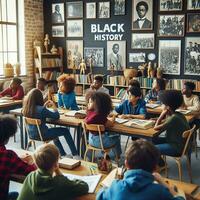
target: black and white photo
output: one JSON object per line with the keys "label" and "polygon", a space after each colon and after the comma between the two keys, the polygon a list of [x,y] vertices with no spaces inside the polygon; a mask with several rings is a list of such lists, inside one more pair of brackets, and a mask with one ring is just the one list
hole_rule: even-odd
{"label": "black and white photo", "polygon": [[78,1],[74,2],[67,2],[66,5],[67,14],[67,18],[83,18],[83,2],[81,1]]}
{"label": "black and white photo", "polygon": [[164,74],[170,74],[179,75],[180,73],[181,48],[181,40],[160,40],[159,43],[159,60],[158,64],[161,69],[162,69]]}
{"label": "black and white photo", "polygon": [[159,15],[158,18],[158,36],[169,37],[183,37],[184,35],[185,20],[185,16],[183,15]]}
{"label": "black and white photo", "polygon": [[110,18],[110,2],[99,2],[99,7],[98,14],[99,18]]}
{"label": "black and white photo", "polygon": [[126,0],[114,0],[114,15],[125,15],[126,4]]}
{"label": "black and white photo", "polygon": [[58,23],[64,23],[64,3],[58,3],[56,4],[52,4],[52,22],[53,24]]}
{"label": "black and white photo", "polygon": [[141,63],[145,62],[145,57],[146,57],[145,53],[141,52],[142,53],[129,53],[129,62],[132,63]]}
{"label": "black and white photo", "polygon": [[188,13],[187,18],[187,32],[192,32],[190,33],[194,32],[198,32],[196,33],[200,32],[200,14],[194,13]]}
{"label": "black and white photo", "polygon": [[187,0],[187,9],[190,10],[200,10],[200,0]]}
{"label": "black and white photo", "polygon": [[84,56],[86,63],[86,65],[89,67],[91,63],[92,67],[103,67],[104,65],[104,52],[103,48],[87,47],[85,47],[84,50]]}
{"label": "black and white photo", "polygon": [[52,26],[52,37],[65,37],[64,26]]}
{"label": "black and white photo", "polygon": [[185,63],[184,74],[187,75],[200,75],[200,37],[186,37],[185,46]]}
{"label": "black and white photo", "polygon": [[114,70],[118,71],[119,70],[121,71],[125,69],[126,67],[126,41],[107,41],[107,69],[110,70]]}
{"label": "black and white photo", "polygon": [[132,37],[131,46],[132,49],[154,49],[154,33],[132,33]]}
{"label": "black and white photo", "polygon": [[151,0],[142,0],[144,1],[138,0],[132,0],[132,6],[133,4],[132,13],[132,30],[152,30],[153,28],[153,1]]}
{"label": "black and white photo", "polygon": [[162,11],[181,11],[182,9],[183,4],[183,0],[160,0],[159,5],[159,10]]}
{"label": "black and white photo", "polygon": [[94,2],[90,2],[92,3],[86,3],[86,18],[89,19],[95,19],[96,17],[96,3]]}
{"label": "black and white photo", "polygon": [[83,37],[83,20],[67,20],[67,37]]}

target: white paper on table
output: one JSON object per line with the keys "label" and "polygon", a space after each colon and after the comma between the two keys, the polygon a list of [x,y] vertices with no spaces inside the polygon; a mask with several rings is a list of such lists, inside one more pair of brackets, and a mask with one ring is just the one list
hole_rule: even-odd
{"label": "white paper on table", "polygon": [[128,121],[128,119],[116,118],[115,119],[116,122],[121,124],[124,123]]}

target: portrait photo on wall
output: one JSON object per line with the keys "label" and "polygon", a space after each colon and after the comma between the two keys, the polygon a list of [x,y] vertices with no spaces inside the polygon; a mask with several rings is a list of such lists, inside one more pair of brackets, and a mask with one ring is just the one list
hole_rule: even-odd
{"label": "portrait photo on wall", "polygon": [[74,2],[67,2],[66,4],[67,18],[82,18],[83,16],[83,2],[81,1],[78,1]]}
{"label": "portrait photo on wall", "polygon": [[125,15],[126,5],[126,0],[114,0],[114,15]]}
{"label": "portrait photo on wall", "polygon": [[132,33],[132,37],[131,46],[132,49],[154,49],[154,33]]}
{"label": "portrait photo on wall", "polygon": [[159,0],[159,11],[181,11],[182,9],[183,4],[183,0]]}
{"label": "portrait photo on wall", "polygon": [[96,3],[94,2],[90,2],[92,3],[86,3],[86,18],[89,19],[95,19],[96,17]]}
{"label": "portrait photo on wall", "polygon": [[200,14],[192,13],[188,13],[187,18],[187,32],[200,32]]}
{"label": "portrait photo on wall", "polygon": [[200,10],[200,0],[187,0],[187,9],[190,10]]}
{"label": "portrait photo on wall", "polygon": [[185,63],[184,74],[187,75],[200,75],[200,37],[186,37],[185,42]]}
{"label": "portrait photo on wall", "polygon": [[85,47],[84,50],[84,58],[86,62],[86,64],[89,68],[90,64],[92,67],[103,67],[104,65],[104,50],[103,48],[89,47]]}
{"label": "portrait photo on wall", "polygon": [[98,15],[99,18],[110,18],[110,2],[99,2],[99,6]]}
{"label": "portrait photo on wall", "polygon": [[82,60],[83,56],[83,40],[66,40],[67,57],[67,67],[70,69],[76,68],[77,69]]}
{"label": "portrait photo on wall", "polygon": [[125,69],[126,67],[126,41],[107,41],[107,70],[112,70],[121,71]]}
{"label": "portrait photo on wall", "polygon": [[183,37],[184,35],[185,20],[185,16],[183,15],[159,15],[158,18],[158,36],[169,37]]}
{"label": "portrait photo on wall", "polygon": [[53,24],[58,23],[64,23],[64,3],[55,3],[57,4],[52,4],[52,22]]}
{"label": "portrait photo on wall", "polygon": [[52,37],[65,37],[64,26],[52,26]]}
{"label": "portrait photo on wall", "polygon": [[83,37],[83,20],[67,20],[67,37]]}
{"label": "portrait photo on wall", "polygon": [[181,40],[160,40],[159,43],[159,57],[158,66],[162,69],[164,74],[170,74],[179,75],[180,73],[180,69],[181,45]]}
{"label": "portrait photo on wall", "polygon": [[129,53],[129,62],[132,63],[140,63],[143,62],[141,63],[145,62],[145,57],[146,57],[145,53],[141,52],[142,53]]}
{"label": "portrait photo on wall", "polygon": [[132,30],[152,30],[153,28],[153,1],[151,0],[132,0]]}

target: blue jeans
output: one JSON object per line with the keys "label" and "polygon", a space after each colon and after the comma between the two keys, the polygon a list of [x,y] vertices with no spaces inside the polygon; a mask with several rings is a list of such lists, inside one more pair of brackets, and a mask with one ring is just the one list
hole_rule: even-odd
{"label": "blue jeans", "polygon": [[[120,156],[122,152],[121,150],[120,137],[118,134],[110,134],[106,132],[103,135],[102,133],[102,138],[103,146],[106,148],[110,147],[114,145],[115,145],[115,152],[116,152],[118,157],[120,157]],[[95,135],[91,133],[89,135],[89,144],[95,147],[99,148],[101,147],[99,135]],[[110,156],[111,157],[113,157],[112,152]]]}
{"label": "blue jeans", "polygon": [[17,193],[19,192],[9,192],[8,195],[8,199],[6,200],[16,200],[19,194]]}

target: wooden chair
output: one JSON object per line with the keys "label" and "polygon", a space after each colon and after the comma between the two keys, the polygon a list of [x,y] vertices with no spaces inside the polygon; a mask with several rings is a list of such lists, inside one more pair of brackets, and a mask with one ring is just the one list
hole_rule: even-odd
{"label": "wooden chair", "polygon": [[[108,154],[115,146],[116,145],[113,145],[107,148],[104,147],[102,139],[102,132],[106,131],[105,130],[105,126],[104,125],[92,124],[87,124],[84,122],[82,122],[83,134],[85,143],[85,147],[86,149],[84,155],[84,160],[86,160],[86,157],[89,150],[93,151],[92,152],[92,162],[94,162],[95,151],[103,151],[103,152]],[[93,146],[88,143],[87,137],[87,133],[89,133],[90,132],[96,132],[99,134],[100,142],[100,146],[102,147],[98,148]],[[115,153],[116,157],[115,157],[118,164],[118,157],[116,151]]]}
{"label": "wooden chair", "polygon": [[168,176],[168,168],[166,160],[167,157],[174,158],[178,167],[179,176],[179,180],[182,181],[182,172],[181,159],[185,156],[186,156],[187,162],[188,173],[190,178],[190,182],[192,182],[192,178],[191,165],[191,159],[189,155],[190,148],[192,144],[191,143],[191,142],[195,129],[196,126],[194,125],[192,129],[188,130],[183,133],[182,137],[186,140],[185,145],[181,154],[182,155],[175,157],[177,156],[169,156],[165,155],[163,156],[165,163],[165,170],[167,178]]}

